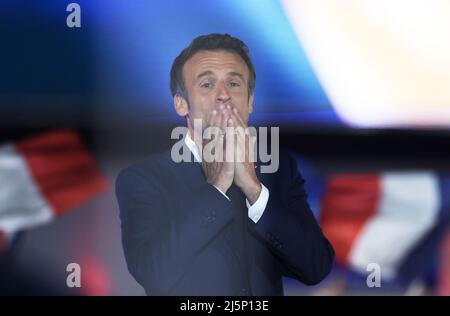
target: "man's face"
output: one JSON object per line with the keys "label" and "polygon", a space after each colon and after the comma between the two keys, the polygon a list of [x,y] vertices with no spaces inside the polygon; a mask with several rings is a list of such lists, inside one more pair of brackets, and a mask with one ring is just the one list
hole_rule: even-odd
{"label": "man's face", "polygon": [[[177,99],[181,103],[181,111],[175,99],[177,114],[184,115],[189,114],[190,124],[193,124],[193,120],[198,118],[203,119],[203,124],[206,124],[209,115],[213,110],[218,108],[221,104],[235,106],[241,114],[243,120],[247,123],[249,115],[253,110],[253,95],[249,95],[248,87],[249,73],[248,67],[239,55],[224,51],[199,51],[188,60],[185,64],[183,70],[184,81],[188,96],[188,100],[184,100]],[[189,102],[189,107],[188,109],[187,102]]]}

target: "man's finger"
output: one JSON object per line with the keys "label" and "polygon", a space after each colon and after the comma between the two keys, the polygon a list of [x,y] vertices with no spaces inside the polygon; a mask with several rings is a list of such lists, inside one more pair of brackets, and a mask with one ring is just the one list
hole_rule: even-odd
{"label": "man's finger", "polygon": [[231,113],[238,123],[238,125],[243,126],[241,127],[247,128],[247,125],[242,118],[240,111],[235,107],[230,107],[230,111]]}
{"label": "man's finger", "polygon": [[244,127],[244,125],[242,125],[242,123],[239,119],[237,115],[231,110],[230,113],[230,118],[234,121],[234,125],[237,127],[242,126],[240,127]]}
{"label": "man's finger", "polygon": [[214,109],[211,113],[211,117],[210,119],[209,126],[217,126],[220,119],[221,114],[220,113],[217,109]]}
{"label": "man's finger", "polygon": [[221,111],[223,116],[221,123],[221,127],[224,132],[226,131],[226,129],[228,122],[229,117],[230,119],[230,114],[228,109],[224,107]]}
{"label": "man's finger", "polygon": [[234,162],[235,160],[235,140],[234,127],[234,122],[230,117],[227,121],[227,125],[225,139],[225,158],[227,162]]}

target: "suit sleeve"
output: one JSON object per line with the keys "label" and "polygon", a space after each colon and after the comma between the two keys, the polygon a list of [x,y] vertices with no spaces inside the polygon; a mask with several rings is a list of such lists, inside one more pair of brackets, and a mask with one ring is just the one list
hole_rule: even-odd
{"label": "suit sleeve", "polygon": [[282,192],[271,192],[265,211],[260,220],[252,226],[259,236],[264,239],[268,246],[279,259],[285,275],[297,279],[306,284],[313,285],[323,280],[329,273],[333,265],[334,251],[330,243],[324,236],[320,227],[314,217],[307,202],[307,197],[304,188],[304,181],[298,171],[294,158],[288,154],[287,164],[290,176],[286,178],[288,184]]}
{"label": "suit sleeve", "polygon": [[128,168],[121,172],[116,181],[116,193],[120,209],[121,217],[122,241],[126,260],[129,271],[134,277],[146,290],[148,294],[161,295],[169,295],[171,290],[193,262],[196,256],[209,241],[232,219],[234,210],[231,203],[219,192],[212,186],[206,183],[191,199],[192,203],[186,206],[185,212],[177,212],[177,216],[170,215],[169,208],[164,198],[168,189],[162,187],[161,182],[156,179],[149,179],[148,175],[144,176],[138,171]]}

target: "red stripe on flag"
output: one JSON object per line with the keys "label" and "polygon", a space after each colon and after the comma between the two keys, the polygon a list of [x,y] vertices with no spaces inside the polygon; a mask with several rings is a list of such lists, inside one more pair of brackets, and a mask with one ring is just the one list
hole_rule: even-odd
{"label": "red stripe on flag", "polygon": [[442,243],[440,257],[440,265],[438,281],[438,295],[445,296],[450,296],[450,229],[447,233],[445,238]]}
{"label": "red stripe on flag", "polygon": [[83,278],[82,276],[83,283],[81,289],[83,295],[94,296],[102,296],[111,295],[111,285],[112,281],[107,268],[103,263],[92,256],[86,255],[80,260],[80,264],[82,271]]}
{"label": "red stripe on flag", "polygon": [[7,243],[5,234],[1,231],[0,232],[0,256],[5,250],[6,252]]}
{"label": "red stripe on flag", "polygon": [[343,264],[348,264],[348,257],[354,242],[358,235],[371,217],[376,214],[381,191],[379,175],[340,175],[331,177],[326,188],[321,207],[321,225],[325,234],[330,241],[334,248],[336,253],[336,259]]}
{"label": "red stripe on flag", "polygon": [[95,195],[106,190],[107,182],[105,178],[99,171],[93,158],[87,151],[83,145],[77,133],[70,131],[52,131],[26,140],[16,144],[17,150],[22,153],[41,192],[53,208],[56,214],[62,214],[75,207],[79,206]]}

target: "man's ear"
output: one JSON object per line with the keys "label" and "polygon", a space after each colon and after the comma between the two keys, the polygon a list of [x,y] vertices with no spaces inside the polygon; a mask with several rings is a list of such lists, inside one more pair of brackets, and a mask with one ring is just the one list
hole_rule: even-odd
{"label": "man's ear", "polygon": [[189,112],[189,108],[186,99],[178,94],[177,93],[174,97],[174,105],[176,113],[181,116],[185,117]]}
{"label": "man's ear", "polygon": [[248,112],[250,115],[253,111],[253,107],[254,95],[253,93],[249,96],[248,108]]}

